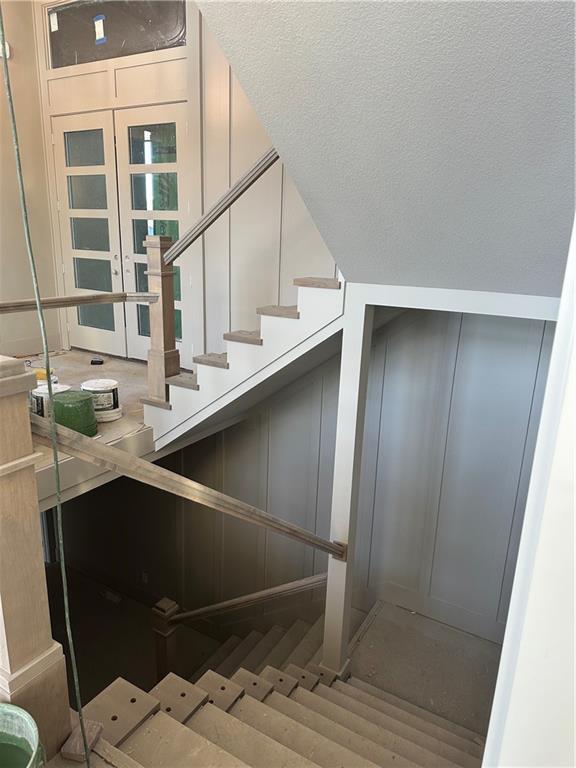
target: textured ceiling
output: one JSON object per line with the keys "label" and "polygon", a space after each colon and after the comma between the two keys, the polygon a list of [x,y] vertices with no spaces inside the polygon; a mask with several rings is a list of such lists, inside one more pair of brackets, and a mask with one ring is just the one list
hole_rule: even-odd
{"label": "textured ceiling", "polygon": [[559,295],[566,258],[573,210],[574,5],[570,2],[279,2],[198,2],[210,30],[216,35],[346,278],[354,281]]}

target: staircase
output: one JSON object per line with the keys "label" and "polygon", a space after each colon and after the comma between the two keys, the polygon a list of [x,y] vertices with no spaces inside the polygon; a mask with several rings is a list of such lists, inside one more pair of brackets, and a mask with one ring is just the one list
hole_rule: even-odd
{"label": "staircase", "polygon": [[[295,278],[294,283],[298,288],[297,306],[265,306],[256,309],[255,324],[260,320],[260,327],[256,329],[240,329],[224,334],[227,352],[205,354],[194,357],[195,373],[184,372],[166,379],[169,390],[169,408],[145,404],[144,422],[153,427],[156,450],[160,449],[201,424],[206,428],[211,418],[217,417],[219,424],[224,422],[291,380],[283,376],[279,385],[274,376],[289,366],[293,378],[323,360],[316,355],[312,361],[305,360],[307,353],[331,339],[341,330],[345,291],[340,281],[333,278]],[[335,352],[337,348],[326,346],[325,357]]]}
{"label": "staircase", "polygon": [[[103,723],[103,735],[95,745],[96,767],[110,765],[119,768],[190,768],[194,766],[276,768],[290,768],[294,766],[353,767],[395,766],[399,768],[475,768],[481,765],[483,741],[479,735],[353,676],[343,681],[319,666],[324,619],[320,617],[313,625],[297,619],[289,628],[274,626],[267,633],[251,632],[244,638],[231,636],[188,681],[170,672],[148,694],[120,677],[84,708],[85,717]],[[54,767],[77,765],[58,757],[49,764]],[[356,642],[353,638],[348,651],[353,658]],[[362,626],[355,637],[363,636]]]}

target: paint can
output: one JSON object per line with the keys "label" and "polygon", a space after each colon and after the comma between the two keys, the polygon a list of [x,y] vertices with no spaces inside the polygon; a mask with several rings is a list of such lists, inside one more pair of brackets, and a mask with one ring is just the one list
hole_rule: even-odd
{"label": "paint can", "polygon": [[92,379],[86,381],[81,384],[81,389],[92,394],[94,403],[94,409],[97,421],[104,422],[116,420],[122,416],[122,409],[119,403],[119,396],[118,381],[111,379]]}
{"label": "paint can", "polygon": [[69,389],[69,391],[58,393],[54,399],[54,413],[56,422],[91,438],[97,434],[97,426],[92,395],[88,392]]}
{"label": "paint can", "polygon": [[[42,384],[32,390],[30,398],[30,408],[33,414],[43,417],[47,417],[49,413],[49,401],[48,384]],[[70,390],[72,388],[68,385],[58,384],[53,384],[52,387],[53,395]]]}

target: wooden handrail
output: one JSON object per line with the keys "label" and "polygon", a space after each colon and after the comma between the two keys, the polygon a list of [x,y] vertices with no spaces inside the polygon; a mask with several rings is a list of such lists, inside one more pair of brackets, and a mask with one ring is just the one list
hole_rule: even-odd
{"label": "wooden handrail", "polygon": [[[149,485],[195,502],[207,507],[295,540],[330,554],[340,559],[346,559],[347,549],[345,544],[329,541],[296,525],[277,518],[253,506],[170,471],[112,446],[100,443],[63,426],[56,427],[58,442],[63,451],[82,460],[132,478]],[[50,437],[49,421],[31,413],[32,431],[46,444]]]}
{"label": "wooden handrail", "polygon": [[[153,303],[158,302],[158,295],[153,293],[107,292],[98,293],[41,298],[42,309],[57,309],[82,305],[130,302]],[[0,314],[30,311],[36,311],[36,303],[34,299],[23,299],[25,300],[6,301],[0,302]]]}
{"label": "wooden handrail", "polygon": [[285,596],[297,594],[301,592],[324,587],[327,581],[327,572],[262,590],[193,610],[180,612],[170,616],[167,622],[172,623],[190,619],[198,619],[233,610],[240,609]]}
{"label": "wooden handrail", "polygon": [[278,152],[272,147],[268,152],[259,159],[250,170],[235,183],[198,221],[195,225],[170,247],[164,255],[164,260],[166,264],[172,263],[216,221],[237,200],[274,164],[279,158]]}

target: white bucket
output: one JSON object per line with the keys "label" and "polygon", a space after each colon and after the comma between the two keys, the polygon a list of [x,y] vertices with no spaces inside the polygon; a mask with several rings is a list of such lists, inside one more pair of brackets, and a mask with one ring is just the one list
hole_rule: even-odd
{"label": "white bucket", "polygon": [[92,393],[96,420],[99,422],[112,421],[122,416],[122,409],[119,403],[118,381],[111,379],[93,379],[85,381],[81,385],[81,390]]}
{"label": "white bucket", "polygon": [[[32,390],[30,400],[31,411],[36,414],[42,417],[46,417],[49,413],[49,401],[48,384],[42,384]],[[52,386],[52,391],[54,395],[58,393],[67,391],[71,389],[70,385],[54,384]]]}

